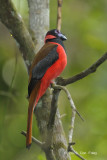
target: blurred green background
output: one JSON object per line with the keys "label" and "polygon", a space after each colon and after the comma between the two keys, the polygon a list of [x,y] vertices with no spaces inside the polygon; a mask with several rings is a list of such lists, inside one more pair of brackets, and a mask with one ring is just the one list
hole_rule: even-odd
{"label": "blurred green background", "polygon": [[[25,147],[25,137],[20,134],[21,130],[26,130],[27,112],[28,103],[26,99],[27,93],[27,89],[28,79],[27,72],[18,48],[15,41],[3,24],[0,23],[0,160],[22,160],[27,159],[34,160],[34,159],[41,160],[45,160],[45,155],[34,143],[29,151]],[[65,43],[68,59],[68,64],[62,75],[65,78],[72,76],[82,71],[88,67],[104,54],[107,50],[107,0],[92,0],[94,1],[86,0],[69,0],[63,1],[62,16],[62,32],[66,35],[68,39]],[[74,147],[76,151],[77,151],[88,160],[107,160],[107,91],[107,62],[106,62],[100,66],[97,72],[67,87],[69,90],[76,105],[78,110],[84,118],[86,122],[83,122],[76,116],[75,126],[73,140],[77,143]],[[71,115],[71,109],[68,101],[65,94],[62,91],[59,100],[59,107],[61,114],[66,113],[66,116],[62,118],[62,120],[66,135],[66,138],[68,133]],[[13,2],[16,7],[18,11],[22,16],[27,26],[28,26],[28,6],[26,0],[13,0]],[[57,1],[50,1],[50,28],[52,29],[56,27]],[[34,117],[33,134],[38,139],[40,138],[38,129]],[[71,154],[73,160],[79,160],[75,155]]]}

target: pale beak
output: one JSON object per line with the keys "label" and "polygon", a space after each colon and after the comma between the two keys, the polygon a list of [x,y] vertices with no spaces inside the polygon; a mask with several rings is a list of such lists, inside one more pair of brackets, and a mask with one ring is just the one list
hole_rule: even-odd
{"label": "pale beak", "polygon": [[61,33],[58,34],[58,35],[63,41],[68,39],[67,38],[67,37]]}

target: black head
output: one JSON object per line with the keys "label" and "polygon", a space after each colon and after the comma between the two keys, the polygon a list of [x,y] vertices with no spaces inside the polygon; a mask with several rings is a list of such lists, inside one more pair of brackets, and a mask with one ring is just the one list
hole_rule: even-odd
{"label": "black head", "polygon": [[63,41],[67,39],[59,30],[55,29],[48,31],[45,37],[45,41],[50,40],[48,39],[52,39],[59,38]]}

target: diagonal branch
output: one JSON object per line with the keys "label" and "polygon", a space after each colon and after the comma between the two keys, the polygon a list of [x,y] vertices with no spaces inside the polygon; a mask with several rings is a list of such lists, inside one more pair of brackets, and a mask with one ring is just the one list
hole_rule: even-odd
{"label": "diagonal branch", "polygon": [[17,12],[12,3],[11,0],[0,0],[0,20],[9,30],[11,34],[15,39],[17,42],[17,44],[21,52],[27,67],[29,67],[30,64],[35,54],[35,48],[33,42],[29,33],[26,27],[25,26],[25,25],[20,14],[18,13]]}
{"label": "diagonal branch", "polygon": [[[56,160],[54,154],[53,155],[53,151],[51,147],[52,146],[49,146],[45,143],[40,142],[39,140],[32,136],[32,141],[36,144],[45,152],[47,159],[48,160]],[[23,131],[20,133],[26,137],[26,133],[27,132]]]}
{"label": "diagonal branch", "polygon": [[81,79],[82,79],[90,74],[95,72],[99,66],[107,60],[107,51],[105,54],[92,65],[87,69],[76,75],[72,77],[67,79],[62,79],[64,78],[59,77],[56,79],[56,83],[59,85],[65,86],[69,84],[73,83]]}
{"label": "diagonal branch", "polygon": [[84,158],[73,149],[71,145],[68,151],[71,152],[73,152],[76,156],[82,160],[87,160]]}
{"label": "diagonal branch", "polygon": [[[43,144],[45,143],[40,142],[40,141],[33,137],[32,136],[32,141],[36,144],[41,148],[43,148]],[[27,132],[23,131],[20,133],[26,137],[26,133]]]}
{"label": "diagonal branch", "polygon": [[68,90],[66,90],[68,89],[64,87],[59,85],[53,85],[52,87],[55,89],[59,89],[64,91],[65,92],[67,96],[69,101],[70,101],[71,108],[77,113],[80,118],[84,121],[84,120],[80,114],[77,110],[75,106],[71,96]]}

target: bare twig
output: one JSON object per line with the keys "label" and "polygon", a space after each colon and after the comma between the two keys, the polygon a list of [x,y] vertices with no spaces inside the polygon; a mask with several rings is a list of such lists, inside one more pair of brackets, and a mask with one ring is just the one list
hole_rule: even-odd
{"label": "bare twig", "polygon": [[59,119],[60,117],[60,119],[68,115],[64,113],[65,114],[60,115]]}
{"label": "bare twig", "polygon": [[73,132],[74,128],[75,118],[76,113],[74,109],[72,111],[71,122],[69,132],[68,138],[69,144],[72,144]]}
{"label": "bare twig", "polygon": [[68,149],[69,152],[73,152],[76,156],[83,160],[87,160],[85,159],[72,148],[71,145],[70,145]]}
{"label": "bare twig", "polygon": [[75,110],[75,111],[82,120],[84,121],[84,120],[80,114],[77,110],[75,106],[71,96],[68,90],[66,90],[68,89],[64,87],[59,85],[52,85],[52,88],[56,89],[60,89],[64,91],[65,92],[67,96],[69,101],[70,101],[70,104],[73,110]]}
{"label": "bare twig", "polygon": [[[32,136],[32,141],[38,145],[39,147],[43,148],[43,144],[45,144],[41,142]],[[26,137],[26,133],[27,132],[23,131],[20,133]]]}
{"label": "bare twig", "polygon": [[97,69],[101,64],[107,60],[107,53],[106,53],[92,65],[87,69],[76,75],[72,77],[67,79],[62,79],[64,78],[59,77],[56,79],[56,83],[59,85],[65,86],[69,84],[73,83],[83,78],[96,71]]}
{"label": "bare twig", "polygon": [[81,156],[73,149],[72,145],[76,143],[72,142],[73,134],[74,128],[75,118],[76,112],[75,108],[76,108],[72,99],[69,101],[72,101],[73,109],[72,111],[71,122],[69,133],[68,138],[69,143],[68,146],[68,152],[72,152],[81,159],[84,160],[86,160]]}
{"label": "bare twig", "polygon": [[[46,154],[47,160],[56,160],[54,154],[53,155],[53,150],[51,146],[48,146],[45,142],[43,143],[35,138],[35,137],[32,136],[32,141],[40,147],[45,153]],[[22,131],[21,134],[25,136],[26,136],[26,132],[24,131]]]}
{"label": "bare twig", "polygon": [[57,17],[57,28],[60,32],[61,28],[61,10],[62,4],[62,0],[57,0],[58,2]]}

